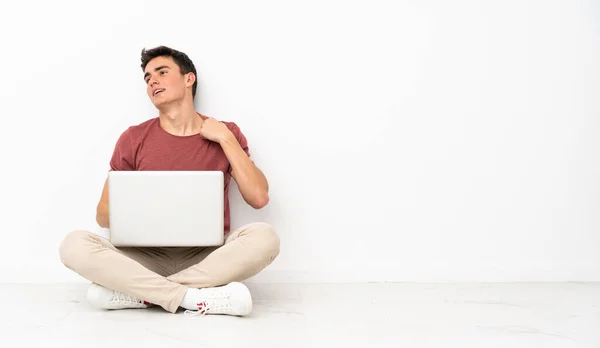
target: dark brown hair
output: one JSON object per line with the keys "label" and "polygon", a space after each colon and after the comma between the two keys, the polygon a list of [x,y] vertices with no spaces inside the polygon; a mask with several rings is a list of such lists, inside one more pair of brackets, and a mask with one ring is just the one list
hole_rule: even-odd
{"label": "dark brown hair", "polygon": [[164,46],[160,46],[147,50],[143,48],[141,55],[141,65],[143,72],[148,64],[152,59],[159,57],[171,57],[173,60],[179,67],[182,74],[193,73],[196,77],[196,79],[192,87],[192,95],[194,99],[195,97],[197,85],[197,77],[196,69],[191,59],[184,53],[168,47]]}

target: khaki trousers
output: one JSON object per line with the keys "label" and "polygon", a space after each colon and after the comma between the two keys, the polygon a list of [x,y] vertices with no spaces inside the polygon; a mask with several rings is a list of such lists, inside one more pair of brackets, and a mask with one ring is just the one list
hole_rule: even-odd
{"label": "khaki trousers", "polygon": [[227,234],[224,245],[218,247],[118,248],[114,247],[108,240],[88,231],[77,230],[68,234],[59,246],[59,252],[62,263],[68,268],[90,281],[110,289],[119,291],[159,306],[172,313],[176,312],[189,287],[199,288],[220,286],[235,281],[241,281],[255,275],[269,265],[278,256],[280,243],[279,238],[271,226],[265,223],[251,223]]}

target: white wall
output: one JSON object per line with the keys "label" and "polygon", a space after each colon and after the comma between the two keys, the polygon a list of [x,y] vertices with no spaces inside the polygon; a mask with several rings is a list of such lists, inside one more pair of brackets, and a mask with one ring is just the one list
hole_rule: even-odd
{"label": "white wall", "polygon": [[82,281],[59,263],[57,248],[65,233],[77,228],[95,229],[94,214],[115,140],[126,127],[157,115],[146,96],[138,57],[142,48],[165,44],[189,53],[199,70],[198,110],[219,119],[236,121],[249,139],[255,162],[269,175],[272,191],[270,206],[259,212],[243,206],[239,193],[233,194],[233,226],[262,219],[275,225],[282,238],[282,255],[254,281],[471,281],[600,280],[600,120],[600,4],[590,1],[438,1],[379,1],[217,2],[213,1],[27,2],[14,1],[0,12],[1,48],[0,100],[2,164],[1,196],[3,243],[0,261],[3,282]]}

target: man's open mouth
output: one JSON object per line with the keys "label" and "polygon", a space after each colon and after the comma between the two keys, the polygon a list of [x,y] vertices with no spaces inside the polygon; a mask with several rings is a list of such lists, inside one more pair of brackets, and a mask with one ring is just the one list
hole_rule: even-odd
{"label": "man's open mouth", "polygon": [[155,96],[160,93],[164,91],[164,89],[158,89],[154,91],[153,95]]}

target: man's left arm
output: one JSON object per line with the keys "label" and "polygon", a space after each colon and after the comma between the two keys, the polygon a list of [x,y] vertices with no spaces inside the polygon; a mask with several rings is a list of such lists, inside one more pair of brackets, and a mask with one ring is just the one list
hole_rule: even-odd
{"label": "man's left arm", "polygon": [[268,182],[264,174],[253,162],[241,146],[233,133],[230,130],[219,142],[232,168],[231,174],[239,188],[241,194],[246,202],[254,208],[259,209],[267,205],[269,200],[268,189],[269,191]]}

